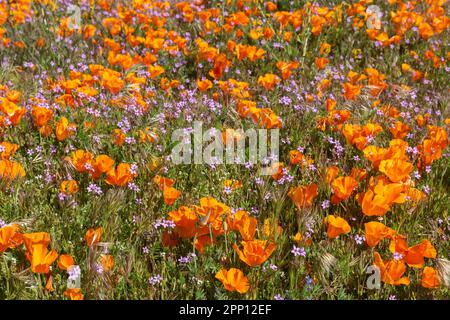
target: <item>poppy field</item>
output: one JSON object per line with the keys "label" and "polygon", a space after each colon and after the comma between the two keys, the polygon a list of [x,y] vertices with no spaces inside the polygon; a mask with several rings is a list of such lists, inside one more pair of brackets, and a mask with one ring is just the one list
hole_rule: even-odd
{"label": "poppy field", "polygon": [[[449,80],[450,65],[449,0],[363,0],[357,1],[239,0],[0,0],[0,299],[90,300],[101,299],[257,299],[280,300],[367,299],[450,299],[450,184],[448,134],[450,129]],[[260,161],[174,163],[174,132],[181,131],[188,141],[197,122],[218,133],[218,144],[247,142],[243,129],[279,133],[279,148]],[[271,174],[262,174],[263,165],[269,164]],[[246,143],[245,156],[251,156],[250,145]]]}

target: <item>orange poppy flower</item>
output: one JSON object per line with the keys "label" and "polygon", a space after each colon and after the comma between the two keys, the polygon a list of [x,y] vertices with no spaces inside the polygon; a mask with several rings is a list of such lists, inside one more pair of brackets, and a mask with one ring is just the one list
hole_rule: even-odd
{"label": "orange poppy flower", "polygon": [[7,250],[9,248],[14,248],[21,244],[23,242],[22,235],[20,232],[20,226],[15,224],[10,224],[0,228],[0,254]]}
{"label": "orange poppy flower", "polygon": [[382,130],[382,127],[378,124],[368,123],[364,126],[348,124],[344,125],[342,132],[348,142],[356,146],[359,150],[363,150],[368,144],[368,138],[369,136],[373,138],[379,134]]}
{"label": "orange poppy flower", "polygon": [[347,77],[352,84],[355,84],[361,81],[366,79],[368,77],[363,74],[358,73],[353,71],[349,71],[349,74],[348,72]]}
{"label": "orange poppy flower", "polygon": [[224,181],[224,186],[227,187],[232,188],[230,189],[235,190],[242,187],[242,182],[241,182],[238,180],[228,179]]}
{"label": "orange poppy flower", "polygon": [[296,165],[297,164],[301,162],[303,158],[303,154],[300,151],[296,150],[292,150],[289,152],[290,158],[290,162],[292,165]]}
{"label": "orange poppy flower", "polygon": [[51,238],[50,240],[50,236],[51,235],[46,232],[36,232],[38,233],[33,233],[23,234],[23,241],[27,251],[31,253],[33,248],[33,245],[39,244],[44,246],[48,246],[50,244]]}
{"label": "orange poppy flower", "polygon": [[69,124],[69,122],[67,118],[63,117],[62,116],[60,120],[56,125],[56,129],[55,131],[58,141],[62,141],[73,134],[76,127],[75,124]]}
{"label": "orange poppy flower", "polygon": [[270,1],[266,2],[265,4],[267,11],[272,12],[277,10],[277,5],[274,3]]}
{"label": "orange poppy flower", "polygon": [[422,127],[426,124],[427,120],[427,118],[422,115],[417,115],[413,118],[416,120],[418,126]]}
{"label": "orange poppy flower", "polygon": [[7,183],[19,177],[23,177],[25,176],[25,172],[21,164],[19,163],[8,160],[0,160],[0,179],[7,181]]}
{"label": "orange poppy flower", "polygon": [[102,266],[103,271],[107,272],[112,270],[114,266],[114,259],[112,255],[101,254],[99,258],[100,265]]}
{"label": "orange poppy flower", "polygon": [[3,160],[8,160],[12,156],[15,154],[19,147],[19,145],[5,141],[1,143],[0,144],[1,148],[2,146],[3,151],[0,152],[1,158]]}
{"label": "orange poppy flower", "polygon": [[249,215],[247,211],[239,210],[232,214],[231,213],[229,214],[228,215],[226,219],[227,227],[229,230],[238,231],[238,226],[244,218],[244,217]]}
{"label": "orange poppy flower", "polygon": [[298,68],[299,64],[298,62],[288,62],[280,61],[276,63],[276,65],[277,69],[281,72],[282,76],[283,81],[284,80],[288,79],[291,75],[293,70]]}
{"label": "orange poppy flower", "polygon": [[202,220],[205,222],[210,222],[214,221],[218,217],[222,216],[230,212],[230,208],[224,204],[218,201],[212,197],[204,197],[200,199],[200,206],[195,206],[197,214],[205,218]]}
{"label": "orange poppy flower", "polygon": [[33,105],[31,115],[32,113],[33,120],[36,126],[40,127],[46,125],[53,115],[53,111],[50,109],[42,107],[34,106]]}
{"label": "orange poppy flower", "polygon": [[64,296],[68,298],[70,298],[70,300],[82,300],[84,299],[84,295],[81,293],[81,289],[79,288],[71,288],[73,289],[68,289],[64,292]]}
{"label": "orange poppy flower", "polygon": [[426,198],[426,197],[425,193],[415,188],[409,188],[407,191],[407,198],[408,196],[411,202],[417,203],[421,201]]}
{"label": "orange poppy flower", "polygon": [[204,92],[213,87],[213,85],[211,81],[207,79],[203,80],[201,80],[197,79],[197,86],[201,92]]}
{"label": "orange poppy flower", "polygon": [[388,160],[381,160],[379,167],[379,171],[383,173],[393,182],[401,182],[406,180],[409,176],[413,169],[413,165],[407,161],[400,159],[390,159]]}
{"label": "orange poppy flower", "polygon": [[175,181],[169,178],[158,176],[160,175],[156,175],[153,180],[154,184],[155,182],[161,190],[164,190],[165,187],[172,187]]}
{"label": "orange poppy flower", "polygon": [[389,249],[392,253],[398,253],[402,254],[404,261],[411,267],[422,268],[425,262],[423,258],[436,258],[437,253],[435,249],[429,240],[424,240],[420,243],[416,245],[409,247],[406,241],[406,237],[401,235],[396,235],[391,241]]}
{"label": "orange poppy flower", "polygon": [[229,270],[221,269],[214,277],[219,280],[224,286],[227,291],[236,291],[240,293],[246,293],[249,289],[249,283],[248,279],[241,270],[234,268],[230,268]]}
{"label": "orange poppy flower", "polygon": [[165,203],[170,206],[171,205],[178,199],[181,194],[182,193],[178,190],[172,187],[169,187],[165,186],[163,190],[163,195]]}
{"label": "orange poppy flower", "polygon": [[2,111],[9,119],[12,125],[15,126],[19,124],[21,119],[26,112],[27,110],[24,108],[18,107],[16,104],[5,98],[0,97],[0,111]]}
{"label": "orange poppy flower", "polygon": [[334,179],[338,176],[339,172],[339,168],[336,166],[329,166],[326,171],[326,182],[330,183],[331,184]]}
{"label": "orange poppy flower", "polygon": [[100,155],[95,158],[95,160],[92,166],[93,167],[93,171],[91,171],[91,175],[94,179],[98,179],[103,173],[106,173],[112,169],[114,165],[114,160],[108,156],[106,155]]}
{"label": "orange poppy flower", "polygon": [[282,178],[284,174],[283,173],[284,164],[280,162],[276,162],[272,164],[271,168],[272,172],[276,172],[270,176],[275,180],[278,180]]}
{"label": "orange poppy flower", "polygon": [[251,217],[247,214],[244,214],[235,224],[235,226],[240,233],[244,241],[250,241],[254,239],[254,236],[256,231],[257,223],[257,219],[253,217]]}
{"label": "orange poppy flower", "polygon": [[436,146],[437,147],[441,149],[445,149],[448,145],[448,136],[447,131],[443,128],[429,125],[427,128],[429,135],[429,137],[431,140]]}
{"label": "orange poppy flower", "polygon": [[326,109],[329,113],[329,111],[333,111],[334,110],[337,103],[336,100],[329,98],[327,98],[326,103]]}
{"label": "orange poppy flower", "polygon": [[[214,241],[214,237],[221,235],[225,233],[224,218],[222,214],[217,214],[217,210],[207,210],[208,213],[206,215],[202,213],[198,210],[202,210],[197,207],[196,210],[199,215],[199,224],[197,232],[198,238],[202,236],[207,236],[211,239],[207,243]],[[203,239],[205,241],[207,240]]]}
{"label": "orange poppy flower", "polygon": [[65,194],[74,194],[78,192],[79,191],[79,187],[77,182],[74,180],[66,180],[62,182],[60,186],[60,191]]}
{"label": "orange poppy flower", "polygon": [[293,240],[298,243],[300,243],[302,239],[302,236],[300,232],[298,232],[293,236]]}
{"label": "orange poppy flower", "polygon": [[230,64],[231,63],[227,58],[226,54],[219,54],[214,60],[214,64],[213,68],[208,74],[213,78],[217,80],[221,78],[223,73],[225,70]]}
{"label": "orange poppy flower", "polygon": [[363,169],[356,168],[352,168],[351,175],[355,180],[359,182],[363,180],[367,177],[367,171]]}
{"label": "orange poppy flower", "polygon": [[358,185],[358,183],[354,178],[350,176],[345,176],[347,177],[339,177],[333,180],[332,184],[331,185],[334,192],[334,194],[332,198],[332,202],[334,203],[338,203],[349,198]]}
{"label": "orange poppy flower", "polygon": [[6,97],[9,101],[16,103],[20,102],[21,94],[19,91],[13,90],[9,90],[11,91],[7,92]]}
{"label": "orange poppy flower", "polygon": [[95,33],[96,29],[97,28],[93,25],[89,24],[85,26],[83,32],[83,39],[86,40],[93,37]]}
{"label": "orange poppy flower", "polygon": [[361,91],[361,86],[359,85],[354,85],[350,83],[345,83],[341,86],[343,86],[343,92],[345,99],[350,100],[356,100],[356,99],[359,95]]}
{"label": "orange poppy flower", "polygon": [[270,90],[274,88],[281,80],[277,75],[268,73],[263,76],[260,76],[257,81],[259,85],[263,86],[266,90]]}
{"label": "orange poppy flower", "polygon": [[320,44],[320,48],[319,51],[320,55],[328,55],[330,53],[331,49],[331,45],[328,43],[325,42]]}
{"label": "orange poppy flower", "polygon": [[380,270],[381,276],[381,280],[385,283],[392,285],[409,285],[410,281],[408,277],[402,277],[406,270],[406,266],[404,262],[400,260],[392,260],[386,263],[382,259],[378,252],[375,252],[374,255],[375,260],[374,263]]}
{"label": "orange poppy flower", "polygon": [[233,244],[233,249],[237,252],[240,259],[248,265],[252,267],[259,265],[266,261],[273,252],[277,246],[274,243],[263,240],[254,240],[250,241],[242,241],[243,251],[235,244]]}
{"label": "orange poppy flower", "polygon": [[90,152],[82,150],[75,150],[77,151],[73,152],[71,158],[67,158],[75,168],[77,172],[78,172],[82,173],[87,171],[86,164],[91,164],[93,160],[93,156]]}
{"label": "orange poppy flower", "polygon": [[125,163],[121,163],[115,168],[117,169],[112,169],[107,172],[105,181],[109,184],[122,187],[127,185],[130,181],[132,181],[135,175],[131,173],[131,168],[130,164]]}
{"label": "orange poppy flower", "polygon": [[321,32],[323,28],[323,27],[326,23],[326,19],[318,15],[313,15],[311,19],[312,28],[311,31],[314,36],[318,36]]}
{"label": "orange poppy flower", "polygon": [[153,79],[157,77],[165,72],[164,68],[158,65],[149,65],[148,68],[149,75],[151,79]]}
{"label": "orange poppy flower", "polygon": [[103,233],[103,229],[104,228],[100,227],[96,229],[94,229],[92,228],[87,231],[85,236],[85,240],[88,246],[90,246],[90,247],[96,244],[101,241],[102,233]]}
{"label": "orange poppy flower", "polygon": [[[321,80],[317,88],[319,92],[318,93],[319,97],[321,97],[323,92],[328,88],[331,82],[329,79],[324,79],[322,80]],[[331,111],[329,110],[327,109],[327,111]]]}
{"label": "orange poppy flower", "polygon": [[47,275],[47,279],[46,283],[45,288],[48,292],[52,292],[54,291],[53,284],[53,276],[50,274]]}
{"label": "orange poppy flower", "polygon": [[264,58],[265,52],[262,48],[258,48],[254,46],[251,46],[239,44],[235,46],[235,54],[239,61],[241,61],[245,58],[247,58],[251,61],[255,61]]}
{"label": "orange poppy flower", "polygon": [[371,189],[367,190],[362,199],[361,205],[363,213],[368,216],[382,216],[388,212],[392,204],[396,203],[400,204],[406,202],[406,196],[403,192],[404,188],[402,184],[398,183],[390,183],[380,178],[375,186],[372,191]]}
{"label": "orange poppy flower", "polygon": [[34,243],[29,246],[29,249],[27,253],[27,258],[31,264],[31,268],[32,272],[37,273],[43,273],[47,274],[50,270],[50,265],[57,259],[58,255],[55,249],[48,252],[47,244]]}
{"label": "orange poppy flower", "polygon": [[276,115],[271,109],[267,108],[262,108],[264,109],[260,109],[259,115],[260,115],[259,121],[255,121],[255,122],[259,122],[263,127],[267,129],[280,128],[282,127],[282,122],[281,118]]}
{"label": "orange poppy flower", "polygon": [[421,282],[422,287],[432,289],[439,288],[439,287],[441,283],[440,278],[437,271],[434,268],[430,267],[425,267],[422,273],[422,277]]}
{"label": "orange poppy flower", "polygon": [[365,224],[365,237],[367,244],[371,247],[375,247],[382,239],[387,238],[391,238],[396,234],[395,230],[394,230],[390,228],[379,222],[374,221],[366,223]]}
{"label": "orange poppy flower", "polygon": [[399,121],[396,121],[394,125],[389,128],[391,129],[389,129],[392,134],[394,138],[399,139],[403,139],[408,133],[410,129],[411,128],[407,125]]}
{"label": "orange poppy flower", "polygon": [[272,39],[275,33],[270,27],[266,27],[265,29],[264,27],[263,34],[265,38],[270,40],[271,39]]}
{"label": "orange poppy flower", "polygon": [[188,207],[182,205],[177,211],[173,211],[168,213],[169,218],[176,224],[175,231],[181,238],[190,238],[196,234],[197,230],[196,224],[197,225],[198,218],[195,212]]}
{"label": "orange poppy flower", "polygon": [[300,186],[293,188],[288,192],[288,196],[291,198],[295,205],[299,208],[307,207],[311,207],[312,206],[312,202],[314,199],[318,194],[318,188],[317,184],[311,184],[307,186]]}
{"label": "orange poppy flower", "polygon": [[120,129],[114,129],[113,133],[115,138],[114,144],[119,146],[123,144],[125,141],[125,133]]}
{"label": "orange poppy flower", "polygon": [[364,194],[361,205],[363,213],[368,216],[382,216],[387,213],[390,209],[390,204],[383,196],[377,195],[371,190],[369,190]]}
{"label": "orange poppy flower", "polygon": [[101,81],[102,86],[114,94],[118,94],[121,89],[125,86],[125,81],[120,78],[116,73],[112,72],[112,70],[110,70],[102,72],[102,83]]}
{"label": "orange poppy flower", "polygon": [[52,127],[49,125],[44,125],[38,129],[39,133],[44,137],[46,137],[50,136],[53,131]]}
{"label": "orange poppy flower", "polygon": [[58,260],[58,267],[62,270],[66,270],[70,267],[75,264],[73,257],[71,255],[67,255],[65,254],[60,256]]}
{"label": "orange poppy flower", "polygon": [[143,130],[139,130],[139,141],[143,143],[149,141],[147,142],[153,143],[158,140],[158,135],[156,134],[156,130],[154,127],[151,131],[149,127],[147,127]]}
{"label": "orange poppy flower", "polygon": [[320,70],[324,69],[327,64],[329,63],[329,59],[324,57],[316,57],[315,59],[315,63],[318,69],[319,70]]}
{"label": "orange poppy flower", "polygon": [[418,29],[421,37],[426,40],[433,36],[434,34],[433,28],[427,23],[425,22],[421,22]]}
{"label": "orange poppy flower", "polygon": [[324,222],[328,226],[327,233],[329,239],[332,239],[337,237],[342,234],[346,234],[350,232],[351,228],[347,221],[341,217],[337,217],[333,215],[327,215],[329,216],[325,217]]}

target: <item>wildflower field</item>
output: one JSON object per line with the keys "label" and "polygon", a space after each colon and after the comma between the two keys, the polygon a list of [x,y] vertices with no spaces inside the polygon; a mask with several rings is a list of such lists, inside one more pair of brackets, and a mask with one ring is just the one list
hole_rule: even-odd
{"label": "wildflower field", "polygon": [[[449,139],[450,1],[443,0],[290,1],[286,0],[0,0],[0,299],[270,299],[450,299]],[[216,138],[200,143],[200,161],[176,162],[173,150],[183,145],[183,159],[191,160],[195,128],[199,122],[205,132],[212,128]],[[267,154],[256,162],[249,161],[254,143],[243,133],[253,129],[278,136],[268,144]],[[244,143],[244,159],[224,163],[221,153],[204,160],[210,142],[217,146]],[[174,133],[182,131],[182,140],[174,141]],[[276,141],[276,153],[269,152]]]}

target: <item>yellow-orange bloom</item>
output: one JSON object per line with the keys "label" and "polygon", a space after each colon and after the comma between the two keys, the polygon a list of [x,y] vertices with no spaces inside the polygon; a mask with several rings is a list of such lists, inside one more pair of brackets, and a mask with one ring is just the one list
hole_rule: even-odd
{"label": "yellow-orange bloom", "polygon": [[24,234],[23,238],[27,251],[26,256],[31,264],[31,268],[32,272],[37,273],[43,273],[47,274],[50,270],[50,265],[57,259],[58,255],[56,251],[52,250],[49,252],[47,247],[50,242],[50,234],[43,232],[38,233]]}
{"label": "yellow-orange bloom", "polygon": [[77,182],[74,180],[66,180],[62,182],[60,186],[60,191],[64,193],[65,194],[74,194],[78,192],[79,191],[79,187]]}
{"label": "yellow-orange bloom", "polygon": [[291,189],[288,194],[289,196],[297,207],[300,208],[307,207],[311,207],[313,199],[318,195],[318,188],[317,184],[311,184],[307,186],[299,186]]}
{"label": "yellow-orange bloom", "polygon": [[32,114],[33,120],[36,126],[39,127],[46,125],[53,115],[53,111],[50,109],[42,107],[33,106],[32,109]]}
{"label": "yellow-orange bloom", "polygon": [[393,259],[386,263],[384,262],[378,252],[375,252],[374,255],[375,259],[374,264],[376,266],[380,269],[381,276],[381,280],[386,283],[392,285],[410,285],[410,280],[406,277],[402,277],[406,270],[406,266],[404,262],[400,260]]}
{"label": "yellow-orange bloom", "polygon": [[68,289],[64,292],[64,296],[70,299],[71,300],[82,300],[84,299],[84,295],[81,293],[81,289],[79,288],[71,288],[73,289]]}
{"label": "yellow-orange bloom", "polygon": [[381,179],[376,183],[378,184],[372,189],[374,190],[369,189],[364,195],[362,199],[361,205],[363,213],[368,216],[382,216],[387,213],[390,209],[391,205],[395,203],[404,203],[406,200],[406,196],[403,192],[404,188],[402,184],[398,183],[387,183]]}
{"label": "yellow-orange bloom", "polygon": [[173,211],[168,213],[170,219],[176,224],[175,231],[181,238],[191,238],[196,234],[197,230],[197,224],[198,218],[194,211],[187,207],[182,205],[177,211]]}
{"label": "yellow-orange bloom", "polygon": [[334,203],[338,203],[349,198],[354,190],[358,187],[358,183],[354,178],[350,176],[345,176],[347,177],[341,177],[334,179],[331,185],[334,192],[334,197],[333,195],[332,202]]}
{"label": "yellow-orange bloom", "polygon": [[108,156],[106,155],[100,155],[95,158],[95,160],[92,165],[93,169],[93,171],[91,171],[91,174],[94,179],[98,179],[103,173],[107,173],[109,171],[113,169],[114,164],[114,160]]}
{"label": "yellow-orange bloom", "polygon": [[254,240],[250,241],[242,241],[243,251],[235,244],[233,246],[234,250],[238,253],[239,258],[248,265],[252,267],[260,265],[266,261],[273,252],[277,246],[274,243],[263,240]]}
{"label": "yellow-orange bloom", "polygon": [[0,229],[0,254],[7,250],[9,248],[14,248],[21,244],[23,240],[22,238],[22,234],[20,232],[20,228],[19,226],[15,224],[10,224],[12,225],[7,225],[1,228]]}
{"label": "yellow-orange bloom", "polygon": [[274,88],[281,80],[277,75],[268,73],[263,76],[260,76],[257,81],[259,85],[263,86],[266,90],[270,90]]}
{"label": "yellow-orange bloom", "polygon": [[198,78],[197,82],[197,86],[201,92],[204,92],[213,87],[213,85],[211,81],[207,79],[203,80],[199,80]]}
{"label": "yellow-orange bloom", "polygon": [[329,239],[332,239],[337,237],[342,234],[346,234],[350,232],[351,228],[347,221],[341,217],[337,217],[333,215],[329,215],[324,219],[324,223],[328,226],[327,233]]}
{"label": "yellow-orange bloom", "polygon": [[422,273],[421,285],[425,288],[436,289],[434,288],[439,288],[440,284],[440,280],[439,276],[437,272],[434,268],[430,267],[425,267]]}
{"label": "yellow-orange bloom", "polygon": [[114,168],[113,168],[107,172],[105,181],[109,184],[122,187],[127,185],[130,181],[132,181],[135,175],[131,171],[131,167],[129,164],[125,163],[120,163],[115,170]]}
{"label": "yellow-orange bloom", "polygon": [[365,237],[367,244],[371,247],[375,247],[382,239],[387,238],[392,238],[392,237],[396,232],[392,229],[387,227],[383,224],[379,222],[373,221],[365,224]]}
{"label": "yellow-orange bloom", "polygon": [[61,141],[65,139],[74,133],[74,131],[76,128],[75,124],[69,124],[69,122],[67,118],[63,117],[61,117],[60,121],[57,123],[55,132],[57,137],[58,141]]}
{"label": "yellow-orange bloom", "polygon": [[99,261],[102,267],[102,270],[106,272],[110,271],[113,269],[114,265],[114,259],[112,255],[101,254],[99,258]]}
{"label": "yellow-orange bloom", "polygon": [[379,167],[379,171],[383,173],[393,182],[401,182],[406,180],[409,176],[413,169],[413,165],[407,161],[399,159],[390,159],[388,160],[381,160]]}
{"label": "yellow-orange bloom", "polygon": [[98,227],[100,228],[94,229],[92,228],[87,231],[85,237],[86,242],[88,246],[92,246],[96,244],[101,241],[101,237],[103,232],[103,228],[102,227]]}
{"label": "yellow-orange bloom", "polygon": [[65,254],[60,256],[58,260],[58,267],[62,270],[66,270],[70,267],[75,264],[73,257],[70,255]]}
{"label": "yellow-orange bloom", "polygon": [[229,270],[221,269],[214,277],[219,280],[224,286],[227,291],[236,291],[240,293],[246,293],[249,289],[249,283],[248,279],[241,270],[234,268],[230,268]]}
{"label": "yellow-orange bloom", "polygon": [[167,205],[173,205],[174,202],[178,199],[181,194],[182,193],[178,190],[172,187],[164,187],[163,192],[163,196],[164,200]]}

